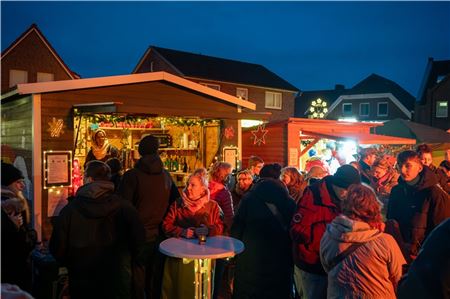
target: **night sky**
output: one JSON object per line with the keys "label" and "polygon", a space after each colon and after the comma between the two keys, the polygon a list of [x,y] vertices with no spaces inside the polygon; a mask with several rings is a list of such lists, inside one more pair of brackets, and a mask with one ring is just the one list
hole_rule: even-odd
{"label": "night sky", "polygon": [[13,2],[1,1],[1,49],[3,50],[33,23],[37,25],[69,67],[84,78],[124,74],[130,73],[146,50],[151,45],[254,63],[262,64],[301,90],[332,89],[335,84],[344,84],[348,89],[372,73],[380,75],[394,81],[416,97],[419,89],[428,58],[433,57],[437,60],[450,59],[450,2],[36,2]]}

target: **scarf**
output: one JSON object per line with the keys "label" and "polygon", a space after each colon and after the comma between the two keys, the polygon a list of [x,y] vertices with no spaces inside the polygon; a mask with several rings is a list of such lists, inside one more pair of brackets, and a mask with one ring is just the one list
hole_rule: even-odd
{"label": "scarf", "polygon": [[181,195],[182,197],[183,203],[185,207],[186,207],[193,213],[197,212],[199,210],[204,207],[207,202],[209,202],[210,198],[210,193],[208,189],[207,188],[205,194],[197,198],[193,199],[188,196],[187,191],[188,190],[184,189]]}
{"label": "scarf", "polygon": [[92,147],[92,152],[95,157],[97,160],[101,160],[108,154],[109,144],[108,140],[106,138],[102,147],[99,147],[94,140]]}

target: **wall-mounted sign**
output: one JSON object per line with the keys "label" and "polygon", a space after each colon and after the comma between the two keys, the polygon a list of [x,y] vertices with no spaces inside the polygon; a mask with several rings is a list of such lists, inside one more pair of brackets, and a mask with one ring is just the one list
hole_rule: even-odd
{"label": "wall-mounted sign", "polygon": [[72,186],[72,151],[44,151],[44,189],[57,187]]}
{"label": "wall-mounted sign", "polygon": [[232,169],[236,169],[237,165],[238,157],[238,149],[239,148],[230,146],[231,147],[224,147],[223,150],[223,161],[226,162],[230,163],[232,165]]}

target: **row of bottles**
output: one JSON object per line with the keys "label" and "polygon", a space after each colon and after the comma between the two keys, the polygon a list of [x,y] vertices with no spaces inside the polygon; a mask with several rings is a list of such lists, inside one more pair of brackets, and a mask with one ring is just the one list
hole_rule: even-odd
{"label": "row of bottles", "polygon": [[168,155],[164,162],[164,166],[168,171],[175,172],[182,172],[186,173],[189,171],[187,162],[186,157],[183,157],[174,155],[170,155],[169,157]]}

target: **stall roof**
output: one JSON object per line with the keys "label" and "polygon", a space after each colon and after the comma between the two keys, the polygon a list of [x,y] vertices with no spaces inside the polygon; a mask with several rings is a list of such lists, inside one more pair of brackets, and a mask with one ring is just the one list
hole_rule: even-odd
{"label": "stall roof", "polygon": [[[229,104],[235,105],[252,111],[256,109],[256,105],[250,101],[240,99],[236,97],[210,88],[165,72],[154,72],[150,73],[145,73],[126,75],[93,78],[74,80],[69,80],[45,82],[36,83],[20,84],[12,91],[2,95],[2,100],[19,95],[34,94],[42,94],[49,93],[91,89],[99,89],[107,87],[119,87],[134,84],[140,84],[150,82],[162,82],[177,86],[191,91],[192,92],[211,97]],[[142,93],[141,97],[144,98],[146,95]]]}
{"label": "stall roof", "polygon": [[416,139],[391,136],[372,134],[370,132],[370,128],[383,126],[383,123],[379,122],[346,122],[331,120],[293,118],[289,118],[288,123],[295,129],[299,130],[304,135],[323,138],[339,140],[354,140],[361,144],[416,144]]}
{"label": "stall roof", "polygon": [[335,132],[336,133],[330,133],[326,134],[314,132],[304,131],[302,133],[306,135],[316,136],[317,137],[338,140],[353,140],[361,144],[405,144],[415,144],[416,142],[414,139],[397,137],[367,133],[344,133],[340,134]]}

